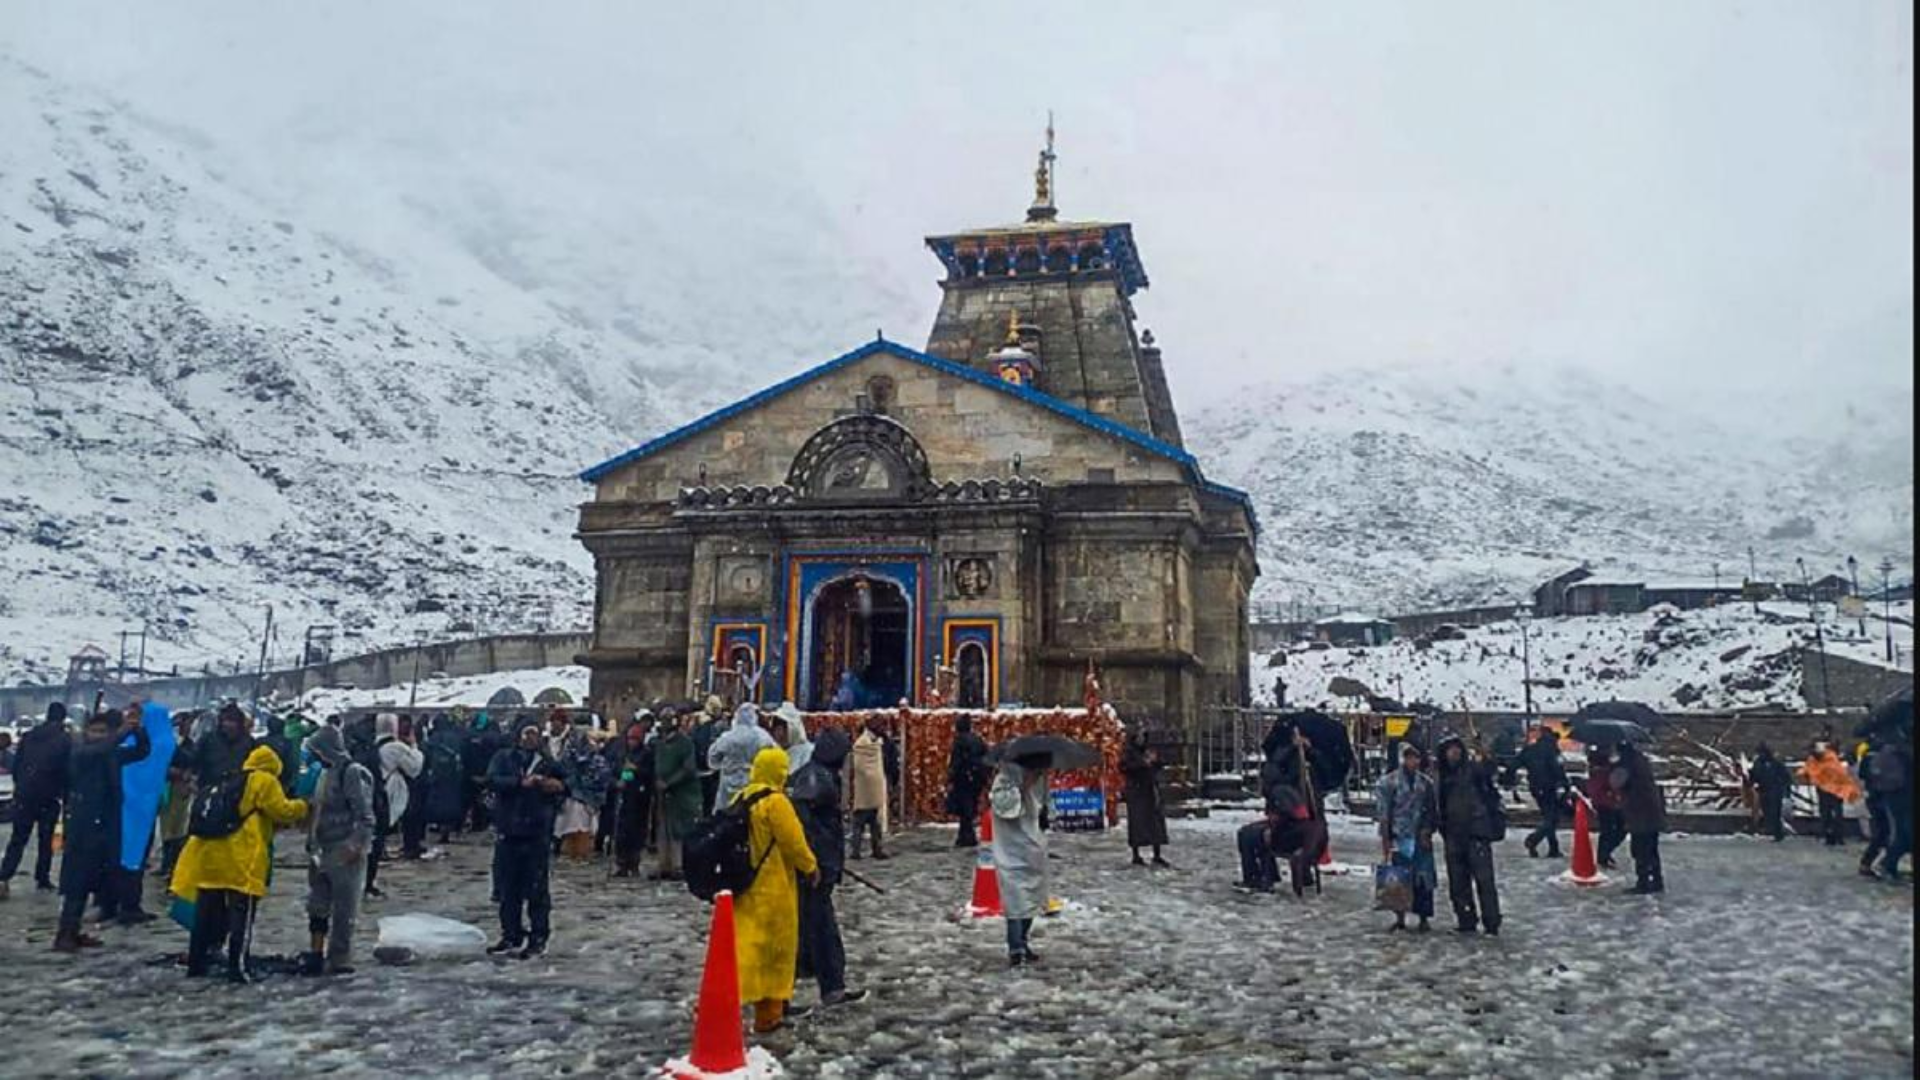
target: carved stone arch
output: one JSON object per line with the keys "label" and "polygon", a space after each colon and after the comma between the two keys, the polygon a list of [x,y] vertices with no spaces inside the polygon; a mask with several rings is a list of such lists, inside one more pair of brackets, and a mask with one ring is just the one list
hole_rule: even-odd
{"label": "carved stone arch", "polygon": [[789,471],[788,485],[800,498],[831,501],[885,501],[920,500],[932,487],[929,462],[921,446],[908,429],[888,416],[858,415],[837,420],[816,432],[798,452]]}

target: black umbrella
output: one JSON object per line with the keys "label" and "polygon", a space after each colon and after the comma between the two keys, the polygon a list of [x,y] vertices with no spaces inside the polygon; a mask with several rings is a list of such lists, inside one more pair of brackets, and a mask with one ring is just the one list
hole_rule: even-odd
{"label": "black umbrella", "polygon": [[1910,738],[1914,716],[1913,688],[1909,686],[1902,689],[1880,703],[1868,715],[1854,730],[1855,736],[1868,737],[1883,732],[1887,732],[1898,738],[1903,731]]}
{"label": "black umbrella", "polygon": [[1338,791],[1343,787],[1354,761],[1351,739],[1345,725],[1322,712],[1306,710],[1282,716],[1282,722],[1290,722],[1312,745],[1312,764],[1315,783],[1321,791]]}
{"label": "black umbrella", "polygon": [[1575,722],[1583,720],[1612,720],[1628,722],[1650,731],[1664,724],[1667,719],[1657,711],[1642,703],[1614,700],[1586,703],[1571,719]]}
{"label": "black umbrella", "polygon": [[1570,722],[1569,735],[1574,741],[1591,746],[1614,745],[1624,742],[1651,743],[1652,739],[1648,731],[1639,724],[1626,720],[1599,718],[1575,719]]}
{"label": "black umbrella", "polygon": [[1097,768],[1105,762],[1101,752],[1086,744],[1063,736],[1047,733],[1036,733],[1017,737],[997,747],[994,754],[999,758],[1014,761],[1024,767],[1063,771]]}

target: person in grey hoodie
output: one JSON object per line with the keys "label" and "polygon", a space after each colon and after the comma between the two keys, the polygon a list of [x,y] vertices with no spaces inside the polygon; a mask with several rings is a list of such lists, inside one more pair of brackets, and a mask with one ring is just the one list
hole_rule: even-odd
{"label": "person in grey hoodie", "polygon": [[714,741],[708,752],[707,763],[719,778],[715,807],[729,806],[734,796],[747,785],[754,757],[759,751],[776,745],[771,735],[760,726],[757,706],[743,702],[736,711],[731,728]]}
{"label": "person in grey hoodie", "polygon": [[313,808],[308,831],[308,908],[311,951],[302,961],[307,974],[351,974],[352,939],[375,832],[373,777],[367,768],[351,760],[341,729],[324,725],[307,740],[308,751],[324,766],[310,804]]}

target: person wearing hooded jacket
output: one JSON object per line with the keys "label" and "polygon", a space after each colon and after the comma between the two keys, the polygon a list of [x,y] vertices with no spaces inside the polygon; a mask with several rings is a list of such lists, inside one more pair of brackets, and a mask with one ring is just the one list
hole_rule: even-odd
{"label": "person wearing hooded jacket", "polygon": [[981,794],[992,775],[992,768],[987,764],[988,748],[983,739],[973,731],[971,718],[961,715],[954,720],[955,733],[949,754],[947,812],[956,818],[959,827],[955,847],[975,847],[979,844],[976,829]]}
{"label": "person wearing hooded jacket", "polygon": [[350,759],[343,733],[337,727],[324,726],[310,736],[305,746],[323,768],[311,800],[313,810],[307,835],[308,871],[307,911],[311,950],[305,961],[308,974],[351,974],[352,942],[374,831],[373,778],[366,768]]}
{"label": "person wearing hooded jacket", "polygon": [[1539,726],[1534,728],[1526,745],[1518,755],[1518,764],[1526,773],[1529,794],[1541,814],[1538,827],[1525,838],[1524,844],[1530,858],[1537,856],[1540,843],[1547,844],[1547,857],[1555,859],[1562,857],[1557,831],[1568,782],[1562,758],[1559,736],[1552,728]]}
{"label": "person wearing hooded jacket", "polygon": [[1141,725],[1128,733],[1118,768],[1123,778],[1123,796],[1127,813],[1127,841],[1132,851],[1132,866],[1146,865],[1141,856],[1141,849],[1149,846],[1152,851],[1152,866],[1159,868],[1169,868],[1161,850],[1168,840],[1160,776],[1164,765],[1150,745],[1148,730]]}
{"label": "person wearing hooded jacket", "polygon": [[732,727],[712,743],[707,752],[706,764],[718,777],[715,807],[730,806],[736,794],[747,785],[754,760],[761,750],[775,746],[773,738],[760,726],[757,707],[750,703],[742,703],[735,712]]}
{"label": "person wearing hooded jacket", "polygon": [[663,710],[662,732],[654,747],[654,780],[658,823],[658,878],[676,881],[681,875],[682,844],[695,832],[702,813],[703,801],[702,782],[697,770],[695,745],[690,730],[697,719],[694,713],[679,714],[668,708]]}
{"label": "person wearing hooded jacket", "polygon": [[620,756],[612,789],[615,793],[613,848],[617,877],[637,876],[641,857],[648,846],[651,833],[654,777],[655,772],[653,714],[647,710],[641,710],[625,730],[618,744]]}
{"label": "person wearing hooded jacket", "polygon": [[1469,755],[1463,741],[1456,736],[1445,739],[1437,746],[1438,762],[1436,792],[1437,821],[1444,845],[1450,899],[1461,934],[1483,929],[1487,935],[1497,935],[1502,922],[1491,845],[1505,828],[1492,766]]}
{"label": "person wearing hooded jacket", "polygon": [[5,899],[30,839],[37,835],[38,840],[33,882],[40,891],[52,891],[53,839],[67,791],[68,763],[74,742],[66,727],[66,705],[56,702],[48,707],[45,719],[19,739],[13,769],[15,794],[11,833],[0,869],[0,899]]}
{"label": "person wearing hooded jacket", "polygon": [[462,770],[465,775],[467,790],[466,801],[470,815],[468,824],[472,831],[483,834],[490,826],[490,796],[486,782],[487,771],[493,756],[510,744],[510,740],[490,713],[483,711],[477,713],[462,749]]}
{"label": "person wearing hooded jacket", "polygon": [[788,777],[788,756],[775,745],[760,749],[752,760],[747,783],[734,794],[734,803],[748,803],[748,848],[759,868],[751,885],[735,899],[737,961],[741,1000],[754,1008],[754,1031],[764,1034],[782,1027],[792,993],[799,948],[799,906],[796,883],[803,878],[814,884],[820,880],[819,864],[785,788]]}
{"label": "person wearing hooded jacket", "polygon": [[121,771],[124,766],[145,760],[151,748],[138,715],[127,717],[121,729],[119,713],[103,712],[89,718],[83,729],[83,740],[69,755],[60,888],[62,903],[53,950],[69,953],[101,942],[80,933],[81,918],[89,895],[98,895],[104,902],[115,885],[113,872],[121,851],[122,801]]}
{"label": "person wearing hooded jacket", "polygon": [[1630,743],[1624,743],[1619,747],[1618,761],[1609,780],[1618,792],[1629,837],[1630,851],[1635,866],[1636,884],[1629,892],[1639,896],[1664,892],[1664,878],[1659,849],[1659,836],[1665,826],[1664,796],[1653,773],[1651,762],[1640,748]]}
{"label": "person wearing hooded jacket", "polygon": [[424,758],[420,751],[407,740],[413,738],[410,731],[403,740],[398,715],[384,712],[375,717],[374,734],[378,775],[374,778],[383,788],[387,808],[384,820],[377,821],[374,844],[369,858],[366,885],[368,896],[381,896],[375,883],[379,867],[388,856],[387,843],[390,837],[399,830],[409,807],[412,782],[420,776],[424,766]]}
{"label": "person wearing hooded jacket", "polygon": [[1748,771],[1748,781],[1753,785],[1758,797],[1762,833],[1772,837],[1775,842],[1785,841],[1784,805],[1792,785],[1792,774],[1766,743],[1762,743],[1757,750],[1756,756]]}
{"label": "person wearing hooded jacket", "polygon": [[994,818],[991,845],[1006,926],[1009,966],[1018,967],[1040,961],[1029,945],[1033,920],[1044,914],[1050,894],[1044,834],[1040,824],[1041,811],[1048,800],[1048,781],[1044,760],[1003,759],[996,764],[996,775],[987,798]]}
{"label": "person wearing hooded jacket", "polygon": [[191,836],[177,861],[171,892],[196,906],[189,946],[187,976],[199,977],[207,975],[212,953],[223,939],[227,942],[227,978],[238,983],[252,981],[246,965],[258,900],[266,894],[274,829],[300,821],[309,810],[305,800],[289,798],[280,785],[281,761],[266,745],[255,745],[242,767],[247,781],[239,803],[240,826],[227,836],[215,838]]}
{"label": "person wearing hooded jacket", "polygon": [[853,815],[853,835],[850,847],[850,858],[860,860],[862,839],[870,833],[872,857],[878,861],[889,858],[882,848],[882,839],[887,830],[888,786],[885,768],[885,749],[879,720],[870,718],[854,742],[850,757],[852,770],[850,798]]}
{"label": "person wearing hooded jacket", "polygon": [[829,1006],[858,1001],[866,991],[846,989],[846,958],[832,895],[844,872],[845,835],[841,808],[843,796],[841,772],[851,748],[851,740],[839,729],[829,729],[812,742],[807,761],[790,775],[787,789],[809,846],[818,863],[817,881],[799,881],[799,973],[810,974],[817,982],[820,1004]]}

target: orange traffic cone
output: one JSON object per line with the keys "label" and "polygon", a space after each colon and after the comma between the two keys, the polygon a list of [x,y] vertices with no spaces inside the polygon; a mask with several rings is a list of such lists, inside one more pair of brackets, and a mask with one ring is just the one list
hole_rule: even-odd
{"label": "orange traffic cone", "polygon": [[1591,832],[1587,803],[1584,799],[1576,798],[1573,854],[1571,866],[1564,876],[1566,880],[1581,886],[1596,886],[1606,883],[1607,877],[1598,869]]}
{"label": "orange traffic cone", "polygon": [[963,913],[972,918],[1002,918],[1004,911],[992,851],[993,830],[991,809],[982,807],[979,831],[979,844],[976,848],[976,863],[971,900]]}
{"label": "orange traffic cone", "polygon": [[696,1009],[692,1050],[688,1057],[667,1062],[663,1071],[670,1076],[686,1078],[720,1075],[744,1069],[748,1062],[742,1023],[732,892],[722,890],[715,899],[706,960]]}

